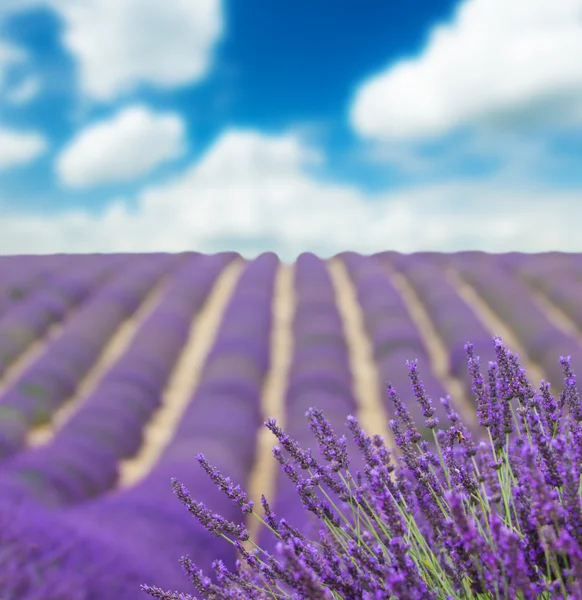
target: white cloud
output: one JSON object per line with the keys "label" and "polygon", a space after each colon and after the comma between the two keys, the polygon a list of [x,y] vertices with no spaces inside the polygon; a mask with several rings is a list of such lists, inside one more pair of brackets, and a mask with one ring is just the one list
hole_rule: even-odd
{"label": "white cloud", "polygon": [[40,81],[38,77],[30,76],[17,85],[8,90],[5,95],[8,100],[14,104],[22,104],[27,102],[37,95],[40,88]]}
{"label": "white cloud", "polygon": [[85,0],[78,2],[67,0],[46,0],[64,21],[63,44],[77,60],[80,88],[88,97],[101,101],[110,101],[132,90],[143,83],[168,88],[195,82],[204,77],[209,69],[213,49],[223,30],[223,19],[220,0]]}
{"label": "white cloud", "polygon": [[48,144],[46,140],[42,135],[31,132],[24,132],[0,127],[0,171],[30,162],[46,151]]}
{"label": "white cloud", "polygon": [[452,22],[434,28],[423,51],[416,57],[400,61],[363,83],[356,92],[350,111],[350,121],[357,133],[365,138],[381,140],[414,140],[440,136],[457,129],[469,127],[530,129],[537,126],[582,126],[582,6],[579,0],[466,0],[459,7]]}
{"label": "white cloud", "polygon": [[[76,61],[79,84],[82,92],[90,99],[107,102],[132,91],[143,84],[169,88],[193,83],[205,77],[210,67],[214,48],[223,32],[224,26],[221,0],[84,0],[80,2],[68,0],[1,0],[0,5],[0,22],[17,13],[40,6],[47,6],[56,12],[63,22],[62,43]],[[0,42],[0,85],[3,72],[16,60],[21,61],[25,56],[14,46]]]}
{"label": "white cloud", "polygon": [[321,164],[322,156],[307,147],[292,133],[274,138],[251,131],[232,130],[223,134],[198,161],[177,177],[144,190],[137,198],[137,207],[130,211],[122,199],[117,199],[98,217],[77,211],[39,218],[5,214],[0,222],[0,253],[106,252],[121,251],[135,252],[195,250],[209,252],[231,249],[250,257],[262,251],[275,250],[283,260],[292,260],[302,251],[313,251],[323,257],[348,249],[369,253],[389,248],[404,251],[428,249],[448,251],[471,248],[498,251],[582,250],[577,228],[582,216],[582,194],[552,189],[505,187],[498,182],[462,182],[411,188],[370,196],[353,187],[321,182],[307,173],[306,167]]}
{"label": "white cloud", "polygon": [[107,183],[129,181],[148,173],[158,166],[182,155],[186,149],[184,121],[177,115],[172,113],[156,113],[141,105],[133,105],[125,108],[109,119],[98,122],[85,128],[72,139],[56,160],[56,170],[61,181],[69,187],[84,188]]}

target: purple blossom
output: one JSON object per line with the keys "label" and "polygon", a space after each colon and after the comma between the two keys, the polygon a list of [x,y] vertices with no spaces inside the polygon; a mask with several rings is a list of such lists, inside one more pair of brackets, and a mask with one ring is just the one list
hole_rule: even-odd
{"label": "purple blossom", "polygon": [[[272,451],[306,509],[320,521],[311,540],[273,512],[265,496],[260,499],[264,514],[260,518],[240,487],[211,467],[202,454],[196,458],[216,485],[240,510],[263,520],[277,540],[272,553],[242,546],[249,534],[244,526],[229,522],[194,500],[180,483],[173,481],[175,492],[194,517],[210,532],[231,542],[241,555],[234,573],[220,561],[214,561],[215,582],[185,556],[181,565],[202,598],[366,599],[397,598],[401,600],[474,597],[511,598],[582,598],[582,501],[579,484],[582,466],[582,408],[569,358],[561,360],[564,373],[564,391],[557,403],[546,381],[535,391],[515,354],[494,338],[495,362],[489,362],[486,378],[480,372],[480,360],[471,344],[465,346],[480,425],[486,432],[476,443],[447,398],[441,399],[450,425],[439,430],[433,422],[434,407],[419,377],[416,361],[407,363],[415,398],[434,437],[434,447],[421,438],[404,401],[389,382],[386,388],[397,417],[389,421],[398,450],[388,449],[380,436],[368,437],[352,414],[345,424],[363,461],[363,469],[351,474],[346,437],[336,435],[321,409],[313,408],[305,413],[326,465],[284,432],[273,418],[264,423],[279,441]],[[195,598],[142,585],[148,595],[166,600]]]}

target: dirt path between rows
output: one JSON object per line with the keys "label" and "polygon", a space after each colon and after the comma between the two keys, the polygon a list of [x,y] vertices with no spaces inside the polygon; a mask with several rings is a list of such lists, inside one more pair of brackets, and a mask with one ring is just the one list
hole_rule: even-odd
{"label": "dirt path between rows", "polygon": [[505,344],[514,352],[519,354],[520,363],[525,369],[532,384],[538,388],[542,379],[547,380],[547,377],[539,365],[531,360],[525,348],[519,341],[509,326],[501,319],[497,315],[478,294],[474,288],[466,282],[458,272],[452,266],[447,266],[444,271],[447,279],[483,325],[492,335],[501,336]]}
{"label": "dirt path between rows", "polygon": [[120,463],[120,475],[118,483],[119,488],[131,486],[147,475],[171,440],[182,416],[192,398],[208,353],[214,342],[220,326],[224,312],[233,294],[237,282],[244,267],[244,261],[237,260],[231,263],[221,272],[202,309],[193,320],[186,343],[163,393],[161,406],[153,415],[144,430],[144,440],[140,449],[135,456]]}
{"label": "dirt path between rows", "polygon": [[430,367],[433,373],[441,383],[445,391],[451,398],[463,422],[470,428],[476,428],[478,424],[474,405],[469,399],[463,385],[460,380],[452,375],[449,370],[449,352],[439,335],[423,303],[414,289],[405,276],[386,263],[381,263],[387,274],[402,297],[410,317],[417,329],[427,351]]}
{"label": "dirt path between rows", "polygon": [[[263,420],[272,417],[276,418],[279,425],[285,429],[285,399],[289,370],[293,356],[293,346],[292,323],[295,311],[294,270],[293,265],[281,264],[278,268],[272,305],[273,319],[271,332],[270,361],[270,368],[264,383],[261,396],[261,407]],[[272,449],[277,441],[275,436],[263,425],[258,432],[255,464],[250,476],[248,486],[249,497],[254,501],[256,512],[263,514],[260,500],[262,494],[272,502],[276,476],[279,466],[272,454]],[[247,526],[252,539],[256,540],[261,523],[255,516],[249,515]]]}
{"label": "dirt path between rows", "polygon": [[369,436],[379,434],[384,438],[388,447],[395,447],[392,433],[389,428],[386,410],[382,401],[378,370],[374,358],[372,345],[366,332],[362,310],[357,298],[356,289],[348,274],[346,269],[341,260],[335,258],[328,261],[327,264],[336,295],[336,303],[343,322],[344,334],[348,343],[350,367],[353,379],[353,391],[356,399],[358,410],[357,418],[361,426]]}
{"label": "dirt path between rows", "polygon": [[109,341],[103,349],[94,365],[81,381],[74,394],[66,400],[56,412],[50,422],[46,424],[31,430],[27,438],[27,443],[31,446],[37,446],[45,444],[54,436],[78,409],[87,397],[95,391],[104,375],[120,358],[130,345],[139,329],[159,304],[166,291],[169,282],[168,277],[164,277],[156,284],[149,291],[135,313],[121,323]]}

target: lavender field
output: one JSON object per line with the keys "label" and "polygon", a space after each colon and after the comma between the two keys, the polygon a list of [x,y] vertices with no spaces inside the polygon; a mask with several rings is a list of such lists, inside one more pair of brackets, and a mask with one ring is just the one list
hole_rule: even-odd
{"label": "lavender field", "polygon": [[[283,264],[273,252],[246,261],[237,252],[208,255],[191,252],[179,254],[126,254],[22,256],[0,257],[0,600],[132,600],[146,597],[139,587],[142,582],[192,594],[177,559],[187,554],[206,570],[217,557],[230,567],[236,558],[235,550],[200,527],[172,492],[171,477],[181,480],[196,498],[227,519],[238,522],[241,514],[216,488],[194,459],[198,452],[244,488],[258,504],[262,493],[270,499],[275,513],[301,519],[299,499],[271,455],[274,437],[262,424],[267,417],[276,417],[287,433],[307,447],[315,447],[304,416],[312,405],[322,409],[336,431],[344,433],[347,414],[356,415],[367,432],[380,434],[393,444],[387,421],[393,416],[384,385],[388,379],[405,400],[412,398],[405,361],[416,359],[426,390],[435,401],[448,395],[476,439],[480,434],[463,345],[471,340],[483,364],[494,358],[493,335],[499,335],[518,356],[537,387],[542,379],[552,382],[552,392],[559,393],[563,378],[559,355],[571,355],[573,370],[582,371],[582,254],[492,254],[478,252],[401,254],[390,251],[369,256],[347,252],[326,261],[306,252],[292,264]],[[249,521],[250,530],[266,549],[275,541]],[[410,401],[411,416],[422,423],[421,409]],[[437,403],[437,418],[446,421],[444,409]]]}

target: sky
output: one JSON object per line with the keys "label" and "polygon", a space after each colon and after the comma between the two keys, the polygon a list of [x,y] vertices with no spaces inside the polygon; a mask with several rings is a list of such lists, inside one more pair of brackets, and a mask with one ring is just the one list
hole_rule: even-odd
{"label": "sky", "polygon": [[386,250],[448,252],[475,249],[493,252],[582,251],[582,0],[407,0],[330,0],[279,2],[268,0],[0,0],[0,254],[45,254],[67,252],[237,251],[249,258],[270,250],[287,262],[308,250],[324,258],[349,249],[366,254]]}

